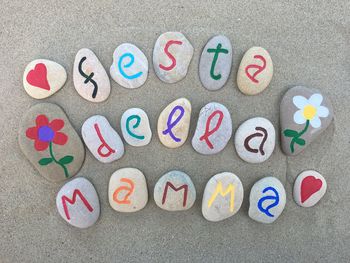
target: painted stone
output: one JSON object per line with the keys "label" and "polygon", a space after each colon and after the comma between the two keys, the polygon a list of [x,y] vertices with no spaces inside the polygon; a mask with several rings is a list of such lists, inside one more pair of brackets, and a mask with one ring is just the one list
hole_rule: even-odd
{"label": "painted stone", "polygon": [[32,97],[36,99],[43,99],[48,97],[52,95],[61,89],[65,83],[67,78],[67,73],[63,66],[53,61],[48,60],[44,59],[36,59],[29,63],[26,67],[23,76],[23,85],[26,92]]}
{"label": "painted stone", "polygon": [[294,184],[293,196],[295,201],[299,206],[306,207],[311,207],[318,203],[323,196],[326,192],[327,188],[327,184],[325,178],[321,174],[316,171],[312,170],[308,170],[299,174]]}
{"label": "painted stone", "polygon": [[113,54],[113,62],[110,68],[110,74],[114,81],[125,88],[132,89],[141,87],[147,79],[148,75],[148,61],[146,57],[142,51],[136,46],[132,44],[128,43],[123,43],[116,48]]}
{"label": "painted stone", "polygon": [[333,109],[330,100],[319,91],[315,89],[311,89],[301,86],[297,86],[288,90],[282,99],[280,107],[281,144],[283,152],[287,155],[296,155],[301,152],[313,141],[331,124],[333,117]]}
{"label": "painted stone", "polygon": [[131,108],[124,112],[121,118],[121,128],[123,136],[125,140],[129,145],[136,146],[144,146],[148,144],[151,140],[152,136],[152,132],[150,126],[149,120],[146,112],[139,108]]}
{"label": "painted stone", "polygon": [[244,195],[244,191],[243,186],[239,178],[235,174],[228,172],[224,172],[214,175],[207,183],[204,192],[203,196],[202,205],[202,213],[205,218],[209,221],[217,222],[228,218],[232,216],[238,212],[242,204]]}
{"label": "painted stone", "polygon": [[135,168],[123,168],[114,172],[111,177],[109,183],[108,195],[109,199],[110,206],[115,210],[121,212],[134,212],[138,211],[142,209],[146,206],[148,199],[148,193],[146,181],[144,174],[139,170]]}
{"label": "painted stone", "polygon": [[230,41],[227,37],[222,35],[218,35],[210,39],[205,46],[202,52],[199,65],[199,74],[201,82],[204,87],[209,90],[217,90],[223,87],[227,81],[231,71],[232,57],[232,46]]}
{"label": "painted stone", "polygon": [[154,198],[156,205],[165,210],[172,211],[179,211],[186,210],[192,207],[195,201],[196,197],[196,192],[195,187],[192,181],[188,175],[183,172],[179,171],[170,171],[161,177],[156,184],[154,188]]}
{"label": "painted stone", "polygon": [[75,88],[79,95],[85,99],[92,102],[102,102],[106,100],[109,96],[111,88],[109,78],[103,66],[95,54],[90,49],[84,48],[78,51],[75,57],[73,68],[73,79]]}
{"label": "painted stone", "polygon": [[123,156],[124,152],[124,146],[122,141],[119,135],[112,127],[108,121],[104,116],[98,115],[94,115],[86,120],[82,126],[81,132],[84,141],[89,150],[93,154],[96,159],[103,163],[109,163],[119,159]]}
{"label": "painted stone", "polygon": [[204,106],[200,111],[196,129],[194,135],[192,139],[192,145],[195,150],[199,153],[206,155],[215,154],[219,152],[224,149],[231,137],[232,133],[232,122],[231,117],[229,112],[225,106],[219,103],[215,102],[211,102]]}
{"label": "painted stone", "polygon": [[273,74],[273,65],[272,60],[268,52],[264,48],[260,47],[252,47],[245,53],[242,59],[238,70],[237,77],[237,85],[241,92],[247,95],[256,95],[260,93],[267,88],[271,81]]}
{"label": "painted stone", "polygon": [[89,180],[82,177],[78,177],[66,183],[60,190],[57,195],[56,200],[56,205],[59,213],[63,219],[71,225],[80,228],[87,228],[93,225],[98,220],[100,213],[100,208],[99,199],[96,191],[94,187]]}
{"label": "painted stone", "polygon": [[27,158],[39,172],[39,173],[49,181],[56,182],[62,181],[75,175],[80,170],[85,158],[85,148],[79,136],[71,124],[66,115],[60,107],[54,104],[48,103],[42,103],[33,106],[25,114],[20,125],[18,137],[21,150]]}
{"label": "painted stone", "polygon": [[283,185],[277,178],[273,177],[265,177],[256,182],[253,186],[250,193],[250,204],[248,213],[250,218],[258,222],[267,224],[272,223],[280,216],[284,209],[286,202],[286,194],[285,189]]}
{"label": "painted stone", "polygon": [[169,148],[175,148],[179,147],[184,144],[188,136],[190,124],[191,112],[191,105],[190,101],[185,98],[181,98],[174,101],[167,106],[161,113],[158,119],[158,123],[157,127],[158,133],[159,138],[162,144]]}
{"label": "painted stone", "polygon": [[275,129],[272,123],[268,119],[260,117],[256,117],[248,120],[242,123],[237,130],[235,134],[235,146],[237,153],[241,159],[249,163],[260,163],[266,161],[271,155],[275,147],[275,139],[276,141]]}
{"label": "painted stone", "polygon": [[194,50],[192,45],[182,33],[178,32],[166,32],[159,36],[155,44],[153,55],[153,63],[154,69],[158,78],[164,82],[169,83],[175,83],[181,80],[186,76],[193,54]]}

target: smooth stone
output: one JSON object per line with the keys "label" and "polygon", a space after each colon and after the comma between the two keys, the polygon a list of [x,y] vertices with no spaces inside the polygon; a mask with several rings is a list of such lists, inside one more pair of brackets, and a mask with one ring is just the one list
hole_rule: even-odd
{"label": "smooth stone", "polygon": [[82,177],[78,177],[66,183],[60,190],[57,195],[56,200],[56,205],[59,213],[63,219],[71,225],[80,228],[87,228],[93,225],[98,220],[100,213],[100,209],[99,198],[96,191],[94,187],[89,180]]}
{"label": "smooth stone", "polygon": [[191,114],[191,105],[190,101],[185,98],[181,98],[174,101],[167,106],[159,115],[157,128],[158,134],[160,140],[163,145],[169,148],[175,148],[179,147],[184,144],[188,136],[190,124]]}
{"label": "smooth stone", "polygon": [[[20,148],[26,157],[45,179],[54,182],[60,182],[75,175],[80,170],[85,158],[85,148],[79,136],[73,127],[64,111],[57,105],[49,103],[41,103],[33,106],[25,113],[20,125],[18,137]],[[50,150],[51,143],[51,152]]]}
{"label": "smooth stone", "polygon": [[132,89],[141,87],[147,79],[148,75],[148,62],[147,58],[141,50],[136,46],[132,44],[128,43],[123,43],[116,48],[113,54],[113,62],[110,68],[110,74],[114,81],[120,85],[125,88]]}
{"label": "smooth stone", "polygon": [[215,36],[209,40],[203,49],[200,59],[199,68],[199,74],[201,82],[204,87],[209,90],[217,90],[223,87],[227,81],[231,71],[232,59],[232,46],[230,41],[227,37],[222,35],[217,35],[219,36]]}
{"label": "smooth stone", "polygon": [[242,204],[244,195],[244,191],[243,186],[239,178],[235,174],[228,172],[225,172],[214,175],[210,179],[207,183],[204,191],[202,203],[202,213],[205,219],[215,222],[223,220],[228,218],[232,216],[238,212]]}
{"label": "smooth stone", "polygon": [[212,102],[205,105],[200,111],[196,129],[194,135],[192,139],[192,145],[195,150],[199,153],[206,155],[214,154],[218,153],[224,149],[231,137],[232,133],[232,122],[230,114],[227,108],[223,105],[216,102]]}
{"label": "smooth stone", "polygon": [[327,184],[325,178],[321,174],[316,171],[312,170],[307,170],[298,175],[297,179],[295,181],[294,185],[293,196],[295,201],[299,206],[306,207],[311,207],[317,204],[326,192],[327,188]]}
{"label": "smooth stone", "polygon": [[237,77],[237,85],[241,92],[247,95],[256,95],[260,93],[266,89],[270,83],[272,79],[273,73],[273,65],[272,60],[270,55],[264,48],[260,47],[252,47],[245,53],[242,59],[238,70]]}
{"label": "smooth stone", "polygon": [[86,145],[90,151],[96,159],[103,163],[109,163],[119,159],[123,156],[124,152],[124,145],[119,135],[112,127],[108,121],[104,116],[98,115],[94,115],[86,120],[82,126],[81,131],[83,139]]}
{"label": "smooth stone", "polygon": [[242,123],[237,130],[235,134],[235,146],[237,153],[241,159],[249,163],[261,163],[265,161],[270,157],[274,150],[275,146],[275,142],[276,138],[275,129],[272,123],[268,119],[260,117],[256,117],[248,120]]}
{"label": "smooth stone", "polygon": [[333,119],[333,108],[329,99],[316,89],[311,89],[301,86],[297,86],[288,90],[283,97],[280,106],[281,145],[283,152],[287,155],[296,155],[303,151],[313,141],[330,125]]}
{"label": "smooth stone", "polygon": [[110,82],[109,78],[103,66],[95,54],[90,49],[84,48],[78,51],[75,57],[73,68],[73,79],[75,88],[79,95],[85,99],[92,102],[103,102],[109,97],[111,89]]}
{"label": "smooth stone", "polygon": [[30,62],[26,67],[24,71],[23,78],[23,84],[24,88],[28,95],[36,99],[43,99],[48,97],[52,95],[61,89],[65,83],[67,78],[67,73],[63,66],[53,61],[44,59],[37,59]]}
{"label": "smooth stone", "polygon": [[193,47],[191,44],[183,34],[179,32],[167,32],[160,35],[157,40],[154,47],[153,54],[153,63],[154,69],[158,78],[164,82],[169,83],[175,83],[183,79],[187,74],[188,70],[194,51]]}
{"label": "smooth stone", "polygon": [[258,222],[267,224],[272,223],[280,216],[284,209],[286,202],[286,194],[285,189],[283,185],[277,178],[273,177],[264,177],[255,183],[252,188],[250,194],[250,204],[248,213],[250,218]]}
{"label": "smooth stone", "polygon": [[144,146],[148,144],[151,140],[152,136],[152,132],[150,126],[149,119],[145,111],[139,108],[131,108],[124,112],[121,118],[121,128],[123,136],[126,142],[130,145],[138,147],[139,146]]}
{"label": "smooth stone", "polygon": [[195,187],[191,179],[188,175],[183,172],[179,171],[170,171],[161,177],[157,182],[154,188],[154,199],[157,206],[165,210],[172,211],[178,211],[187,210],[192,207],[196,199],[196,192]]}
{"label": "smooth stone", "polygon": [[119,212],[134,212],[138,211],[142,209],[146,206],[148,199],[148,192],[146,180],[144,174],[139,170],[135,168],[123,168],[114,172],[111,177],[109,183],[108,195],[109,199],[109,203],[111,207],[115,210]]}

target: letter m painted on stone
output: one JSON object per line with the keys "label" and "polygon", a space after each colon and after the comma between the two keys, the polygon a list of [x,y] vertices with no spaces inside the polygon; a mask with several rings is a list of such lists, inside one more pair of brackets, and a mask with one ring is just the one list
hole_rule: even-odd
{"label": "letter m painted on stone", "polygon": [[229,184],[229,186],[223,191],[222,185],[221,181],[219,181],[215,189],[215,191],[211,197],[208,203],[208,207],[210,208],[217,197],[219,193],[222,197],[223,197],[229,194],[230,194],[230,212],[233,212],[234,208],[234,198],[235,186],[234,188],[233,184]]}
{"label": "letter m painted on stone", "polygon": [[162,204],[164,204],[166,200],[168,189],[170,186],[175,192],[182,190],[180,189],[184,189],[183,202],[183,207],[187,206],[186,205],[188,192],[188,185],[185,184],[180,186],[181,187],[176,188],[171,182],[167,182],[165,186],[165,187],[162,200]]}
{"label": "letter m painted on stone", "polygon": [[74,204],[76,203],[77,197],[78,196],[79,196],[81,200],[90,212],[94,211],[92,207],[86,199],[78,189],[75,189],[73,193],[73,195],[72,199],[69,199],[67,196],[63,195],[62,198],[62,202],[65,214],[68,220],[70,220],[70,217],[67,205],[67,202],[73,205]]}

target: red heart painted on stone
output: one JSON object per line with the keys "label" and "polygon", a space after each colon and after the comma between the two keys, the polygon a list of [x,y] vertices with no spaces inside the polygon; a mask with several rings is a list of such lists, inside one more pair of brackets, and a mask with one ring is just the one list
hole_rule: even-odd
{"label": "red heart painted on stone", "polygon": [[322,185],[322,180],[315,178],[317,177],[312,176],[308,176],[304,178],[301,184],[301,202],[304,203],[308,198],[321,189]]}
{"label": "red heart painted on stone", "polygon": [[29,71],[29,72],[27,75],[26,79],[29,84],[46,90],[50,90],[50,86],[47,79],[47,70],[46,65],[42,63],[37,63],[39,64],[36,64],[34,69]]}

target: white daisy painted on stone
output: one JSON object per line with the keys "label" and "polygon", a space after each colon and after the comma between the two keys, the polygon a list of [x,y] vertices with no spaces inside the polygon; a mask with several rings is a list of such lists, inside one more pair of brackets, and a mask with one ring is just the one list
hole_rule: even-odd
{"label": "white daisy painted on stone", "polygon": [[316,129],[321,127],[321,119],[319,118],[324,118],[328,117],[329,113],[329,109],[326,107],[321,105],[323,98],[322,94],[315,93],[308,99],[302,96],[298,95],[293,97],[293,104],[299,109],[294,114],[293,119],[296,124],[305,124],[304,129],[299,132],[294,130],[288,129],[284,130],[283,134],[287,137],[291,137],[292,139],[290,145],[290,149],[293,154],[294,151],[294,145],[295,143],[301,146],[305,146],[305,140],[300,137],[306,132],[310,125]]}
{"label": "white daisy painted on stone", "polygon": [[298,124],[305,124],[308,120],[313,128],[317,128],[321,127],[321,122],[320,117],[324,118],[328,117],[329,113],[329,109],[326,107],[321,105],[321,104],[323,100],[323,96],[320,94],[314,94],[308,99],[304,98],[306,97],[300,96],[294,96],[293,98],[293,102],[294,104],[299,110],[295,112],[294,117],[294,122]]}

